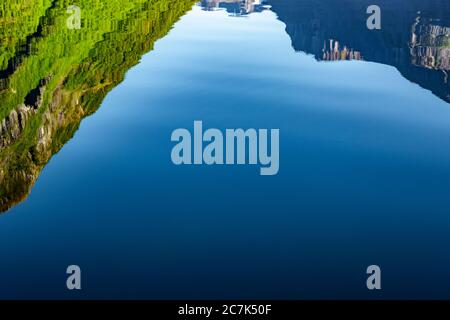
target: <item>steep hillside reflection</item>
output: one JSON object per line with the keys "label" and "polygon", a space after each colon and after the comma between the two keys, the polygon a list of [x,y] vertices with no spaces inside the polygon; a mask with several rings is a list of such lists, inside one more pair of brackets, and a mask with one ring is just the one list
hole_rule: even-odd
{"label": "steep hillside reflection", "polygon": [[14,0],[6,0],[0,7],[0,124],[0,211],[4,211],[25,198],[46,163],[74,134],[83,118],[95,112],[108,92],[123,80],[125,72],[139,61],[140,57],[151,49],[155,41],[165,35],[177,19],[193,6],[194,1],[176,0],[139,0],[91,2],[86,0],[78,2],[81,12],[81,29],[68,28],[67,20],[70,16],[65,1],[47,0],[20,3]]}

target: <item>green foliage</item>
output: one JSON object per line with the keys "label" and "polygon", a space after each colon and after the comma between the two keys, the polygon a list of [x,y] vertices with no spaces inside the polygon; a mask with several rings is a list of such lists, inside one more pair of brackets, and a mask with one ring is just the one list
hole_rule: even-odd
{"label": "green foliage", "polygon": [[[68,6],[73,5],[73,0],[3,0],[0,9],[0,120],[8,116],[12,110],[25,102],[25,97],[40,84],[42,79],[48,78],[49,82],[45,86],[43,102],[38,111],[27,123],[19,138],[12,145],[0,150],[0,209],[10,202],[19,200],[19,194],[28,190],[34,179],[17,178],[21,176],[36,176],[51,156],[61,148],[73,135],[77,129],[82,118],[95,112],[108,92],[115,86],[122,81],[127,70],[139,62],[142,55],[152,49],[155,41],[165,35],[176,21],[194,4],[194,0],[79,0],[75,3],[81,10],[81,29],[69,29],[66,23],[70,15],[67,11]],[[43,128],[50,132],[50,144],[42,143],[39,131]],[[13,174],[13,169],[15,173],[22,171],[20,175]]]}

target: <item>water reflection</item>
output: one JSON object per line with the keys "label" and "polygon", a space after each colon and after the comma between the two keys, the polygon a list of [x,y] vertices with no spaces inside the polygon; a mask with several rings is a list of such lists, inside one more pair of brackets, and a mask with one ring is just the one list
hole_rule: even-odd
{"label": "water reflection", "polygon": [[[450,185],[450,106],[428,91],[445,92],[445,65],[437,58],[443,56],[440,40],[427,40],[428,26],[449,26],[446,8],[411,2],[411,9],[392,0],[383,3],[382,31],[366,30],[364,0],[346,1],[270,0],[267,9],[237,18],[225,10],[207,11],[184,1],[113,0],[87,4],[82,11],[82,30],[64,29],[67,14],[62,2],[42,0],[42,7],[20,7],[26,13],[22,27],[2,24],[2,69],[6,71],[6,86],[1,98],[2,148],[0,152],[1,198],[5,209],[26,196],[38,174],[42,174],[28,200],[0,218],[0,256],[4,258],[0,268],[1,298],[74,298],[73,293],[63,289],[65,266],[78,263],[86,272],[89,289],[80,298],[151,298],[155,299],[260,298],[372,299],[374,294],[365,289],[365,267],[374,263],[383,266],[390,290],[383,291],[385,299],[448,298],[450,284],[448,247],[450,219],[447,208]],[[170,160],[170,134],[174,128],[188,127],[198,118],[208,126],[222,129],[235,127],[278,128],[282,130],[281,171],[274,179],[262,179],[253,166],[174,167]],[[71,142],[67,143],[84,117],[94,113]],[[161,36],[157,49],[141,58]],[[47,160],[64,145],[63,150],[47,165]],[[175,20],[189,10],[166,37]],[[127,81],[110,92],[125,76]],[[425,90],[407,80],[422,84]]]}
{"label": "water reflection", "polygon": [[[270,7],[286,25],[286,30],[292,40],[292,45],[295,50],[313,54],[318,61],[366,60],[395,66],[404,77],[431,91],[444,100],[450,102],[450,89],[447,72],[450,68],[450,31],[449,24],[450,9],[448,1],[440,0],[429,2],[415,0],[406,2],[401,0],[388,1],[382,0],[376,2],[381,6],[383,26],[379,32],[366,29],[366,9],[373,1],[364,0],[356,2],[347,1],[337,4],[332,0],[317,1],[311,0],[204,0],[200,3],[205,10],[226,9],[231,15],[245,15],[256,12],[260,12]],[[422,71],[416,67],[427,69]]]}
{"label": "water reflection", "polygon": [[248,15],[248,14],[256,12],[260,12],[266,9],[265,0],[202,0],[201,4],[204,10],[210,11],[226,9],[231,15],[240,16]]}
{"label": "water reflection", "polygon": [[[42,1],[38,6],[25,3],[17,5],[14,1],[6,1],[0,9],[0,50],[0,211],[4,211],[25,198],[45,164],[74,134],[83,118],[95,112],[108,92],[122,80],[126,71],[138,62],[143,53],[151,50],[154,42],[165,35],[177,19],[191,8],[193,1],[176,0],[140,1],[129,0],[124,4],[117,0],[108,5],[83,3],[83,28],[75,31],[66,28],[67,11],[63,1]],[[293,49],[311,54],[320,61],[363,60],[391,65],[397,68],[405,78],[420,85],[445,101],[450,102],[450,85],[448,79],[450,64],[450,4],[447,0],[423,1],[378,0],[382,10],[382,31],[371,31],[366,28],[366,9],[373,1],[342,1],[338,4],[333,0],[314,1],[308,0],[203,0],[200,4],[204,10],[226,10],[232,15],[243,16],[271,8],[286,25],[286,30],[292,41]],[[21,11],[20,20],[13,15],[16,11]]]}

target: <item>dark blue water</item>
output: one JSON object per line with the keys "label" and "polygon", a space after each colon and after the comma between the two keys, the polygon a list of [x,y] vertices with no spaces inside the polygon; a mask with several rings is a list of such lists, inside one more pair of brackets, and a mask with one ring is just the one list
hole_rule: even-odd
{"label": "dark blue water", "polygon": [[[405,78],[394,66],[366,61],[319,62],[313,55],[295,51],[285,25],[271,9],[237,18],[224,11],[204,11],[197,5],[126,75],[126,79],[107,96],[98,112],[83,121],[76,135],[46,166],[27,200],[0,217],[0,298],[142,298],[165,299],[226,298],[338,298],[450,298],[450,104],[424,88]],[[192,129],[194,120],[202,120],[205,128],[280,128],[280,170],[277,176],[260,176],[258,166],[174,166],[171,161],[171,132],[178,128]],[[373,264],[380,265],[382,272],[382,291],[373,292],[366,289],[366,267]],[[72,264],[80,265],[82,272],[82,291],[66,290],[66,267]]]}

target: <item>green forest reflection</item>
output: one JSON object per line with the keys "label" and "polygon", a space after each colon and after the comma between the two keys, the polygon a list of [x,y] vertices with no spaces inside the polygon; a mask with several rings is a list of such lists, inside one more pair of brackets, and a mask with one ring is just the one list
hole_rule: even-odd
{"label": "green forest reflection", "polygon": [[26,197],[42,169],[49,160],[74,134],[83,118],[95,112],[108,92],[122,81],[127,70],[138,63],[142,55],[151,50],[156,40],[164,36],[178,19],[192,7],[195,1],[177,0],[118,0],[98,1],[84,0],[76,1],[82,17],[78,26],[73,10],[68,10],[72,2],[59,0],[3,0],[0,7],[0,212],[5,211]]}

